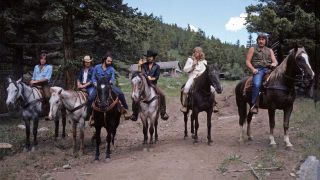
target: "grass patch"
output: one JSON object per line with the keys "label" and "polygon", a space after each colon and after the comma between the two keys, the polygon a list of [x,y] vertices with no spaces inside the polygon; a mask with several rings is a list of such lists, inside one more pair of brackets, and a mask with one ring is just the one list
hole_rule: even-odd
{"label": "grass patch", "polygon": [[304,142],[302,148],[303,148],[303,152],[302,152],[304,156],[313,155],[317,157],[319,160],[320,156],[320,130],[319,132],[320,126],[320,104],[315,105],[312,99],[298,98],[295,103],[295,107],[296,107],[292,114],[291,119],[292,124],[291,126],[298,128],[297,137],[303,138]]}
{"label": "grass patch", "polygon": [[220,165],[217,170],[222,173],[224,173],[228,171],[229,167],[230,164],[234,162],[240,162],[241,159],[240,158],[242,157],[236,154],[232,154],[234,155],[231,155],[224,159],[224,160]]}

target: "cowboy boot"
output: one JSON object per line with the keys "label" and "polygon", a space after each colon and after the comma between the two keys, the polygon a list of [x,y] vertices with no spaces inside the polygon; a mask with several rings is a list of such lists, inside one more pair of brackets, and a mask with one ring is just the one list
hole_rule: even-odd
{"label": "cowboy boot", "polygon": [[124,119],[127,120],[129,120],[131,117],[128,113],[127,109],[126,109],[122,106],[120,110],[121,114],[125,115],[124,116]]}
{"label": "cowboy boot", "polygon": [[260,92],[257,98],[255,103],[251,105],[253,106],[250,107],[250,112],[253,114],[258,114],[259,106],[258,108],[259,102],[259,100]]}
{"label": "cowboy boot", "polygon": [[182,105],[182,106],[180,110],[182,112],[187,112],[187,102],[188,104],[187,100],[188,94],[186,93],[182,93],[182,103],[181,101]]}

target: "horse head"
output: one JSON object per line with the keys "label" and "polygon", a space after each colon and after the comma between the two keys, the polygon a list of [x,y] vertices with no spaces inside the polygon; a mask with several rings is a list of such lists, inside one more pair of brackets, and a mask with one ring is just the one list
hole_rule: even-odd
{"label": "horse head", "polygon": [[19,86],[19,85],[22,80],[21,78],[17,81],[15,81],[9,77],[8,76],[7,81],[8,81],[7,94],[6,104],[9,110],[12,106],[12,108],[15,108],[16,101],[22,96],[22,90]]}
{"label": "horse head", "polygon": [[215,90],[218,94],[222,93],[223,89],[221,84],[220,81],[219,74],[220,76],[220,70],[217,64],[213,64],[215,65],[211,65],[207,66],[208,73],[209,75],[209,79],[211,84],[215,89]]}
{"label": "horse head", "polygon": [[62,101],[61,98],[62,100],[61,94],[63,90],[61,87],[52,87],[50,88],[51,96],[49,102],[50,105],[50,109],[48,117],[50,119],[54,118],[52,119],[54,119],[60,106],[62,105]]}
{"label": "horse head", "polygon": [[311,79],[311,80],[313,79],[315,74],[312,69],[309,62],[309,57],[304,47],[300,48],[296,48],[292,50],[291,51],[291,56],[292,54],[295,58],[295,61],[298,68],[302,74],[303,77],[305,77],[305,76]]}
{"label": "horse head", "polygon": [[137,73],[134,73],[131,80],[132,88],[132,94],[131,96],[134,102],[139,102],[142,98],[143,93],[144,95],[145,89],[145,85],[148,85],[148,83],[146,79],[140,72],[135,72]]}
{"label": "horse head", "polygon": [[110,82],[110,78],[108,78],[104,77],[100,79],[97,84],[97,105],[103,110],[107,109],[109,102],[108,102],[111,97],[112,85]]}

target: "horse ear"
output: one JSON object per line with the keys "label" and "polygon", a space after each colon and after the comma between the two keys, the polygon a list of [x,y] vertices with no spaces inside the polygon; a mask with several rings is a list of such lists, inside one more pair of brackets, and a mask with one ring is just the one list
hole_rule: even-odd
{"label": "horse ear", "polygon": [[12,81],[11,77],[7,77],[8,84],[9,83],[13,82]]}
{"label": "horse ear", "polygon": [[63,89],[61,88],[58,92],[59,96],[60,95]]}
{"label": "horse ear", "polygon": [[19,83],[22,82],[22,77],[15,82]]}

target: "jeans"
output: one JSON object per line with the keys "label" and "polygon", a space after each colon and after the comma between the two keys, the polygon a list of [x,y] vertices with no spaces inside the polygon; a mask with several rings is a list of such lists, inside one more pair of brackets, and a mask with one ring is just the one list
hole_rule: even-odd
{"label": "jeans", "polygon": [[262,84],[263,80],[263,77],[267,74],[268,70],[268,68],[257,68],[258,72],[257,74],[253,75],[253,79],[252,96],[252,104],[256,104],[256,101],[259,95],[260,88]]}
{"label": "jeans", "polygon": [[115,86],[112,86],[112,91],[118,95],[119,99],[120,100],[122,105],[123,105],[124,108],[128,110],[128,106],[126,102],[124,94],[119,87]]}

